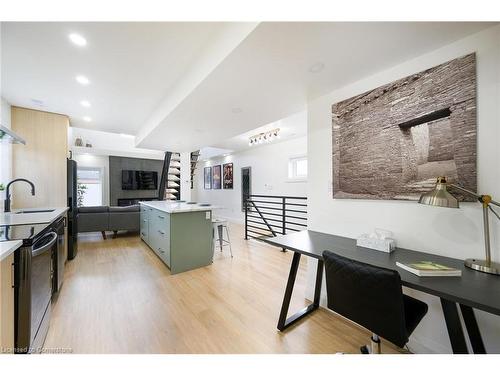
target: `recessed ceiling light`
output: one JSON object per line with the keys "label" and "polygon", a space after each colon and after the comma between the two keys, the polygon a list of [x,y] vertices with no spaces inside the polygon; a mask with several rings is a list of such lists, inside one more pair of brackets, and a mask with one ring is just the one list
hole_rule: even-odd
{"label": "recessed ceiling light", "polygon": [[71,41],[73,43],[78,46],[85,46],[87,43],[86,39],[82,36],[78,34],[74,33],[70,34],[69,33],[69,38]]}
{"label": "recessed ceiling light", "polygon": [[325,67],[324,63],[320,62],[317,62],[313,64],[308,68],[309,72],[313,73],[317,73],[321,72],[324,68]]}
{"label": "recessed ceiling light", "polygon": [[120,136],[127,138],[135,138],[135,136],[133,135],[122,133],[120,133]]}
{"label": "recessed ceiling light", "polygon": [[84,107],[89,107],[91,106],[90,102],[86,100],[83,100],[79,103]]}
{"label": "recessed ceiling light", "polygon": [[241,112],[243,111],[242,108],[236,107],[237,108],[232,108],[232,113],[237,114],[243,113]]}
{"label": "recessed ceiling light", "polygon": [[91,122],[92,120],[92,118],[88,116],[85,116],[84,115],[83,120],[87,122]]}
{"label": "recessed ceiling light", "polygon": [[90,82],[88,78],[82,75],[77,75],[75,78],[77,82],[83,85],[88,85]]}

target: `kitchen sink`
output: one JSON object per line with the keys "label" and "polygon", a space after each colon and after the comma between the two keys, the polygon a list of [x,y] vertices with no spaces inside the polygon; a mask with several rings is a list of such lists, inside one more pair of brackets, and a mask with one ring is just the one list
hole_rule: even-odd
{"label": "kitchen sink", "polygon": [[54,209],[43,209],[39,210],[22,210],[15,212],[15,214],[19,214],[36,213],[43,213],[52,212],[56,210]]}

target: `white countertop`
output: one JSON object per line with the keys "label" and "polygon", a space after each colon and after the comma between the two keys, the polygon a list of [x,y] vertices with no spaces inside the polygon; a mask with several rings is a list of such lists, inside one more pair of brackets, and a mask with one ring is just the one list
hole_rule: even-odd
{"label": "white countertop", "polygon": [[175,202],[169,201],[144,201],[139,204],[154,208],[167,213],[180,213],[184,212],[205,211],[210,211],[214,209],[219,208],[213,205],[207,206],[202,206],[199,204],[188,204],[184,202],[182,203]]}
{"label": "white countertop", "polygon": [[55,210],[50,212],[26,213],[16,213],[17,211],[28,210],[42,210],[45,208],[35,208],[13,209],[12,212],[6,213],[0,213],[0,225],[17,225],[30,224],[51,223],[57,218],[63,215],[68,209],[68,207],[52,207],[47,209]]}
{"label": "white countertop", "polygon": [[0,262],[2,261],[15,251],[18,248],[22,245],[22,240],[13,240],[15,241],[10,241],[0,242]]}

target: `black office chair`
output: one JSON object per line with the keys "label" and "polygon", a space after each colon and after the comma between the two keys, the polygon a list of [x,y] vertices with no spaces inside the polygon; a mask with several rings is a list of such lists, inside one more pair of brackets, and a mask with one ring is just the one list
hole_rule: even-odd
{"label": "black office chair", "polygon": [[400,276],[397,271],[374,266],[340,256],[326,250],[323,254],[326,273],[328,307],[346,318],[359,324],[372,332],[372,336],[370,349],[366,346],[361,347],[361,353],[380,353],[380,336],[400,347],[404,347],[412,333],[427,312],[428,308],[427,304],[402,293],[402,285]]}

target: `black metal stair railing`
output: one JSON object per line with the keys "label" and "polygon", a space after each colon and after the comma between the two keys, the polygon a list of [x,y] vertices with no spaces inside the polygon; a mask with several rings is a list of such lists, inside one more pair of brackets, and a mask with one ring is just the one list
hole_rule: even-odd
{"label": "black metal stair railing", "polygon": [[245,240],[252,239],[261,240],[268,237],[274,237],[278,235],[301,231],[307,228],[307,197],[285,196],[261,195],[248,195],[245,199]]}

